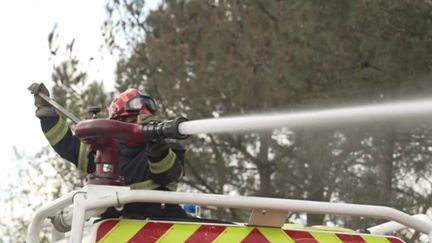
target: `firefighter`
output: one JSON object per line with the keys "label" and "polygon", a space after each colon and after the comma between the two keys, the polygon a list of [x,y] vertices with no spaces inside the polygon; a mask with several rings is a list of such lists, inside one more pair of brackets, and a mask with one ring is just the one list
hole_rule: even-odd
{"label": "firefighter", "polygon": [[[183,174],[183,165],[185,150],[180,144],[161,140],[149,142],[143,146],[135,146],[119,143],[119,174],[124,177],[125,183],[133,189],[145,189],[175,191],[177,187],[177,183]],[[94,151],[89,151],[88,146],[80,141],[72,132],[65,119],[57,113],[55,108],[36,94],[42,93],[49,97],[49,92],[43,83],[34,83],[28,88],[35,96],[36,116],[40,119],[42,130],[50,144],[61,157],[72,163],[85,173],[91,173],[95,171]],[[111,103],[109,110],[109,118],[125,122],[136,123],[138,114],[154,115],[157,110],[156,102],[149,96],[145,95],[137,89],[128,89],[116,97]],[[115,218],[119,217],[136,218],[187,218],[186,214],[180,206],[171,204],[163,205],[156,203],[130,203],[120,212],[111,207],[102,214],[102,218]]]}

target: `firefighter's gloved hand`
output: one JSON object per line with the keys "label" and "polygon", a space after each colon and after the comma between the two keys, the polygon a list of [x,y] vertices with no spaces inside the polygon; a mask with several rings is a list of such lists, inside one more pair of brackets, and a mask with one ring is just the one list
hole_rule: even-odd
{"label": "firefighter's gloved hand", "polygon": [[37,108],[40,108],[44,106],[51,106],[48,102],[41,98],[38,94],[40,93],[45,95],[49,97],[50,95],[49,91],[48,90],[43,83],[32,83],[28,88],[33,95],[34,95],[35,101],[34,103]]}
{"label": "firefighter's gloved hand", "polygon": [[36,116],[40,118],[43,117],[54,117],[58,116],[56,112],[54,107],[38,95],[40,93],[45,95],[49,97],[50,95],[49,91],[48,90],[43,83],[32,83],[28,88],[30,91],[34,96],[34,103],[37,108],[36,112]]}
{"label": "firefighter's gloved hand", "polygon": [[146,148],[147,155],[150,161],[155,162],[160,161],[166,157],[168,155],[169,151],[169,147],[165,140],[158,140],[156,141],[152,141],[147,143]]}

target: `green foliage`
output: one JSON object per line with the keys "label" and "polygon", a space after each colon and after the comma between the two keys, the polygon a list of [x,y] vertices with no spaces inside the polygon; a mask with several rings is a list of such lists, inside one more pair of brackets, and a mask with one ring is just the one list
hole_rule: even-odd
{"label": "green foliage", "polygon": [[[285,110],[291,111],[366,103],[374,103],[429,95],[431,88],[430,76],[432,55],[431,2],[424,0],[408,1],[365,0],[355,1],[302,1],[226,0],[222,1],[180,0],[164,0],[157,9],[147,13],[142,1],[109,0],[106,9],[110,17],[104,24],[106,43],[120,58],[117,67],[117,90],[122,91],[129,87],[140,88],[160,100],[160,119],[181,115],[194,119]],[[430,209],[432,192],[431,169],[431,126],[423,121],[406,124],[391,122],[319,128],[308,128],[246,134],[203,135],[192,137],[187,141],[188,153],[187,173],[184,182],[190,188],[205,192],[262,196],[389,205],[411,213],[425,213]],[[49,45],[53,58],[53,79],[56,84],[52,93],[60,103],[80,117],[85,117],[85,109],[92,105],[107,106],[113,95],[104,93],[102,82],[88,82],[86,74],[73,54],[73,41],[65,47],[71,58],[56,63],[55,54],[62,50],[56,43],[55,27],[49,38]],[[375,219],[363,220],[332,216],[308,215],[308,224],[322,224],[327,220],[355,228],[376,223]],[[210,214],[220,219],[244,220],[245,216],[241,211],[210,210]],[[416,242],[418,235],[409,233],[404,236],[408,242]]]}
{"label": "green foliage", "polygon": [[[51,61],[53,65],[53,68],[51,76],[54,83],[53,89],[51,93],[53,97],[60,105],[64,107],[76,116],[83,119],[91,117],[90,116],[87,109],[92,106],[99,106],[102,110],[98,117],[107,117],[108,105],[112,98],[112,94],[107,94],[104,89],[104,85],[103,81],[95,80],[88,80],[87,72],[82,66],[79,60],[74,53],[73,50],[74,39],[63,48],[60,43],[56,43],[58,37],[55,27],[49,35],[49,46],[51,54]],[[69,57],[65,59],[58,58],[55,54],[61,51],[63,51]]]}
{"label": "green foliage", "polygon": [[[43,147],[39,153],[34,156],[28,157],[17,153],[17,163],[23,164],[12,177],[17,177],[4,193],[5,198],[0,198],[9,209],[4,216],[6,228],[0,230],[0,234],[6,242],[24,242],[28,225],[34,212],[48,202],[60,197],[68,192],[83,187],[85,176],[80,174],[73,164],[59,157],[51,147]],[[68,54],[69,58],[65,60],[55,56],[64,48],[56,42],[58,35],[55,27],[48,37],[48,42],[51,54],[51,61],[53,65],[52,80],[55,84],[50,92],[52,97],[62,106],[81,119],[90,118],[87,109],[91,106],[98,106],[103,109],[99,117],[107,117],[108,106],[113,94],[105,94],[103,82],[95,80],[89,82],[86,71],[82,69],[80,62],[73,52],[73,41],[65,46],[64,51]],[[49,236],[45,230],[41,235],[42,242],[48,242]]]}
{"label": "green foliage", "polygon": [[[47,203],[56,199],[72,190],[78,189],[83,186],[83,176],[71,163],[67,163],[62,159],[49,147],[43,147],[40,152],[33,156],[28,156],[17,151],[14,163],[20,166],[16,174],[12,172],[10,176],[11,181],[8,185],[4,187],[4,198],[0,198],[2,202],[3,208],[1,215],[2,217],[2,227],[0,227],[0,233],[4,242],[24,242],[28,226],[34,211],[40,208]],[[48,242],[49,236],[45,229],[41,234],[41,242]]]}

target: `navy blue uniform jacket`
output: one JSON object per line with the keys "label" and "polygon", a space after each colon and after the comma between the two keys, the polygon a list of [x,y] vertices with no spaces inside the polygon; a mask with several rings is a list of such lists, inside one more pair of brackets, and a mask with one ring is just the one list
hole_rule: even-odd
{"label": "navy blue uniform jacket", "polygon": [[[119,174],[124,177],[126,184],[133,189],[150,189],[175,191],[179,180],[183,174],[183,165],[185,149],[179,143],[168,143],[164,141],[157,143],[152,143],[142,147],[130,147],[124,144],[119,144]],[[44,133],[50,144],[61,157],[76,165],[79,169],[85,173],[91,173],[95,171],[94,152],[89,151],[88,145],[84,144],[73,134],[66,121],[61,115],[54,117],[41,117],[41,126]],[[124,216],[134,218],[144,218],[148,217],[157,218],[181,218],[186,216],[183,210],[177,205],[164,205],[153,203],[133,203],[125,205],[123,212],[118,212],[112,208],[108,209],[102,216],[104,218]]]}

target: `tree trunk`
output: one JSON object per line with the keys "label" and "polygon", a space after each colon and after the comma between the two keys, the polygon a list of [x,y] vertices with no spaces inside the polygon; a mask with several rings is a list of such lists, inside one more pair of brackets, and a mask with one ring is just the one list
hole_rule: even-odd
{"label": "tree trunk", "polygon": [[378,167],[378,186],[379,204],[384,205],[391,206],[391,199],[392,195],[391,192],[392,188],[393,166],[393,157],[395,145],[395,130],[390,130],[386,135],[383,143],[383,152],[382,161],[377,161]]}
{"label": "tree trunk", "polygon": [[[307,217],[307,225],[311,226],[318,225],[323,225],[324,215],[322,214],[308,214]],[[315,188],[315,189],[311,191],[310,196],[306,199],[310,200],[315,201],[326,201],[326,199],[324,199],[324,188],[322,187],[318,187],[320,188]]]}
{"label": "tree trunk", "polygon": [[260,179],[260,181],[259,192],[260,196],[272,196],[274,195],[273,191],[274,191],[271,184],[271,178],[272,170],[269,159],[269,139],[271,139],[271,135],[268,133],[261,133],[260,138],[260,145],[259,152],[257,156],[258,160],[257,166]]}

